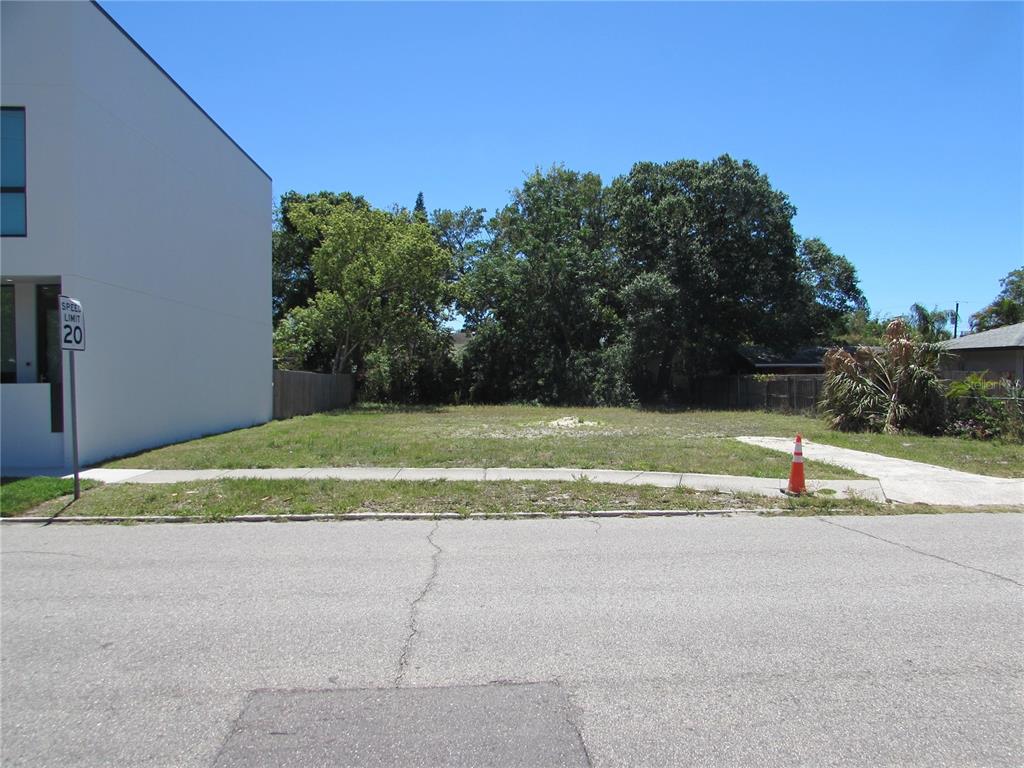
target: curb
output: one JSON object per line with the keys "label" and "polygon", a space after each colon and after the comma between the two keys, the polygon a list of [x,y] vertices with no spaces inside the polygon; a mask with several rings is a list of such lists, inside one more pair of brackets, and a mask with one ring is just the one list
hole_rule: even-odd
{"label": "curb", "polygon": [[242,515],[225,518],[212,518],[200,516],[112,516],[18,517],[0,518],[1,524],[48,524],[52,523],[79,524],[170,523],[216,523],[227,522],[250,523],[275,522],[374,521],[399,520],[504,520],[606,518],[691,517],[745,515],[775,515],[786,511],[772,508],[724,508],[718,509],[609,510],[600,510],[588,512],[572,511],[550,514],[540,512],[503,515],[489,515],[481,513],[472,513],[465,515],[450,512],[438,513],[374,513],[322,514]]}

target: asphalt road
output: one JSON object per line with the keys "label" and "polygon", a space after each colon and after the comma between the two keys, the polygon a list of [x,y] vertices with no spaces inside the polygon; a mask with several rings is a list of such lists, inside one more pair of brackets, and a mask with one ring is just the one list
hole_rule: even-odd
{"label": "asphalt road", "polygon": [[727,518],[614,520],[290,523],[200,525],[3,527],[0,612],[3,765],[47,766],[590,765],[696,766],[803,765],[1021,766],[1024,759],[1024,515],[969,514],[870,518]]}

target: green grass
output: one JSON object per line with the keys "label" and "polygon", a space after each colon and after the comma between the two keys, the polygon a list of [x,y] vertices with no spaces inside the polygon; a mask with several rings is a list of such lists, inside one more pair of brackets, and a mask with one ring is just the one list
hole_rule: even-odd
{"label": "green grass", "polygon": [[[663,509],[773,508],[819,513],[840,509],[870,513],[886,506],[858,500],[837,500],[828,497],[791,499],[780,494],[778,498],[699,492],[690,489],[598,484],[583,480],[568,482],[514,482],[425,481],[247,480],[204,481],[166,485],[129,484],[109,485],[88,492],[74,507],[75,516],[115,517],[141,515],[197,516],[213,522],[244,514],[279,515],[287,514],[412,513],[454,513],[466,516],[475,512],[497,517],[526,513],[558,514],[568,511]],[[46,505],[32,514],[53,514]]]}
{"label": "green grass", "polygon": [[[787,455],[734,441],[729,436],[741,434],[792,434],[808,420],[777,418],[768,426],[762,413],[661,412],[624,409],[557,408],[521,406],[463,407],[429,409],[387,409],[367,407],[291,419],[170,446],[112,462],[106,466],[172,469],[328,466],[492,467],[501,466],[598,468],[673,471],[786,478],[790,464]],[[825,479],[858,477],[853,471],[809,461],[809,476]],[[561,427],[552,422],[572,416],[584,423]]]}
{"label": "green grass", "polygon": [[[754,411],[689,411],[667,412],[615,408],[601,409],[516,406],[467,406],[421,409],[366,407],[296,418],[170,446],[108,463],[107,466],[173,469],[326,466],[357,466],[492,467],[496,466],[614,468],[785,477],[790,467],[787,455],[732,441],[734,435],[792,436],[799,431],[812,440],[994,476],[1024,477],[1024,445],[905,435],[844,434],[829,430],[819,418]],[[807,462],[808,475],[821,479],[857,477],[855,473],[831,465]],[[561,417],[574,417],[585,423],[571,428],[551,425]]]}
{"label": "green grass", "polygon": [[[0,516],[5,517],[13,516],[36,507],[53,499],[60,498],[60,506],[66,504],[70,499],[61,498],[73,494],[74,487],[73,480],[48,477],[29,477],[27,478],[3,478],[0,482]],[[83,489],[91,488],[97,484],[86,479],[82,484]]]}
{"label": "green grass", "polygon": [[[73,515],[98,518],[137,516],[189,516],[216,523],[241,514],[280,515],[291,514],[410,513],[454,513],[466,516],[475,512],[498,518],[527,512],[555,516],[568,511],[677,509],[681,510],[766,509],[785,515],[890,514],[955,511],[937,507],[881,504],[859,499],[837,499],[833,496],[791,498],[700,492],[691,489],[597,484],[585,480],[569,482],[368,481],[243,480],[239,479],[160,485],[137,484],[107,485],[88,491],[73,508]],[[32,511],[33,516],[49,516],[62,509],[61,501],[51,501]]]}

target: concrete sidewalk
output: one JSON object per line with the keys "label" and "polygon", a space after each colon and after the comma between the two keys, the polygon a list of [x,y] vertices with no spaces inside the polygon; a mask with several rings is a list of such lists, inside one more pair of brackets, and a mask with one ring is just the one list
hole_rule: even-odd
{"label": "concrete sidewalk", "polygon": [[[923,463],[821,444],[805,440],[802,445],[806,459],[834,464],[878,479],[888,499],[895,502],[961,506],[1002,505],[1024,506],[1024,479],[999,478],[968,473]],[[789,453],[793,450],[793,439],[770,437],[737,437],[740,442]]]}
{"label": "concrete sidewalk", "polygon": [[[348,467],[336,468],[217,469],[209,470],[90,469],[82,473],[82,477],[110,484],[125,483],[146,483],[161,484],[219,479],[330,479],[354,481],[365,480],[421,481],[426,480],[469,481],[572,481],[584,479],[597,483],[691,488],[695,490],[753,494],[776,498],[786,486],[786,479],[703,474],[566,468],[414,468]],[[878,480],[812,480],[807,483],[811,491],[833,490],[837,498],[857,497],[879,502],[887,501]]]}

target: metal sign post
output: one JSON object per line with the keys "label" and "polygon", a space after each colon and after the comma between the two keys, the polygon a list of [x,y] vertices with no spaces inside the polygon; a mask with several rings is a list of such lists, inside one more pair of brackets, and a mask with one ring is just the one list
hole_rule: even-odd
{"label": "metal sign post", "polygon": [[78,451],[77,417],[76,398],[75,359],[76,354],[74,350],[69,350],[70,401],[71,411],[72,453],[74,480],[74,499],[78,500],[81,494],[80,479],[80,471]]}
{"label": "metal sign post", "polygon": [[75,360],[75,351],[85,351],[84,313],[80,301],[60,294],[59,301],[61,324],[60,328],[61,348],[69,353],[69,371],[73,469],[74,475],[74,499],[78,500],[81,496],[78,445],[76,387]]}

